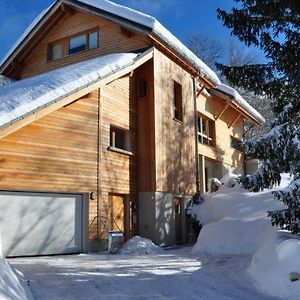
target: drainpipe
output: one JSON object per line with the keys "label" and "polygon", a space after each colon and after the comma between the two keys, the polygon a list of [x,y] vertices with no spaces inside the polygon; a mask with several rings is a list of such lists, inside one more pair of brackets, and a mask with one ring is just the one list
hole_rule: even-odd
{"label": "drainpipe", "polygon": [[196,83],[196,79],[197,78],[193,77],[193,83],[194,101],[194,120],[195,138],[195,149],[196,167],[196,190],[197,194],[200,194],[200,186],[199,167],[199,159],[198,142],[197,123],[198,119],[197,104],[197,94]]}

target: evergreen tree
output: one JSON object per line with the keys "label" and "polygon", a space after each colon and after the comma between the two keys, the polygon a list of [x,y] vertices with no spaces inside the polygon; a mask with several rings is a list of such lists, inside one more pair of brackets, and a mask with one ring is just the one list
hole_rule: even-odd
{"label": "evergreen tree", "polygon": [[252,91],[258,95],[263,95],[273,100],[271,105],[274,116],[270,131],[257,140],[249,141],[246,145],[246,151],[253,157],[260,159],[262,163],[257,172],[250,177],[241,178],[242,183],[253,191],[257,191],[275,186],[281,182],[281,172],[291,173],[292,181],[288,187],[282,190],[274,192],[275,198],[286,204],[286,209],[278,211],[269,212],[273,225],[277,225],[294,233],[300,233],[300,99],[299,95],[300,89],[300,0],[235,0],[237,6],[229,12],[218,9],[218,16],[223,22],[225,26],[231,29],[232,33],[248,46],[257,46],[265,53],[266,63],[248,65],[236,67],[230,67],[218,64],[218,67],[231,83]]}

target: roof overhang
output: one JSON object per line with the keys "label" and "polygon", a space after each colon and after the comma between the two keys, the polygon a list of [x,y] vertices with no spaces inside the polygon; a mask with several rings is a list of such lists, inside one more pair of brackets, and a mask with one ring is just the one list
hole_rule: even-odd
{"label": "roof overhang", "polygon": [[[228,105],[237,111],[246,119],[258,125],[261,125],[265,123],[265,119],[252,107],[247,102],[247,105],[241,105],[241,102],[237,100],[234,96],[224,91],[217,88],[213,88],[215,89],[210,89],[210,93],[217,96],[222,99],[226,101]],[[245,102],[246,104],[246,100],[244,100]]]}
{"label": "roof overhang", "polygon": [[[153,58],[153,47],[145,52],[137,56],[132,63],[121,68],[114,72],[109,73],[104,76],[85,85],[75,89],[72,91],[53,99],[47,103],[20,116],[7,123],[3,124],[0,128],[0,139],[43,117],[60,108],[71,103],[80,98],[124,76],[128,74],[148,61]],[[26,79],[16,82],[16,84],[20,83]],[[34,77],[30,78],[33,79]]]}

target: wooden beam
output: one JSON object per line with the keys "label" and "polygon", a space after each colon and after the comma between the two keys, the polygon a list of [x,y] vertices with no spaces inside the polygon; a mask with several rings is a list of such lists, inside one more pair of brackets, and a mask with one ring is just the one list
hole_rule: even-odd
{"label": "wooden beam", "polygon": [[230,106],[228,102],[227,102],[223,110],[216,116],[214,116],[215,120],[218,120],[225,112],[229,106]]}
{"label": "wooden beam", "polygon": [[233,124],[237,124],[236,123],[242,116],[240,113],[229,126],[228,124],[228,128],[229,128],[235,125]]}
{"label": "wooden beam", "polygon": [[59,99],[53,103],[51,103],[47,106],[44,107],[39,110],[35,111],[21,119],[17,120],[14,122],[1,129],[0,130],[0,139],[12,133],[33,122],[41,118],[62,107],[67,105],[84,96],[114,81],[119,78],[124,76],[140,66],[152,58],[153,58],[153,49],[150,49],[147,53],[140,57],[135,63],[116,72],[88,86],[69,95],[62,99]]}

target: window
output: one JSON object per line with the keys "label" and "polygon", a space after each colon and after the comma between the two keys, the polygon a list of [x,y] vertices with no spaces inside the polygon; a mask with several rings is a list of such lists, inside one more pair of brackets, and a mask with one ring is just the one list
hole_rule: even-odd
{"label": "window", "polygon": [[182,85],[174,81],[174,119],[181,121],[183,121],[183,115],[182,98]]}
{"label": "window", "polygon": [[198,142],[209,145],[210,146],[214,146],[215,144],[215,122],[204,116],[200,115],[198,117],[197,128],[198,126]]}
{"label": "window", "polygon": [[92,31],[94,32],[91,32],[74,37],[69,40],[69,55],[77,53],[90,49],[94,49],[98,47],[98,32],[96,31]]}
{"label": "window", "polygon": [[59,44],[53,44],[49,46],[48,53],[48,60],[57,60],[63,57],[63,44],[57,43]]}
{"label": "window", "polygon": [[110,147],[111,147],[127,151],[129,151],[129,131],[127,130],[112,126],[110,128]]}
{"label": "window", "polygon": [[142,78],[141,77],[138,81],[138,89],[139,97],[142,98],[148,97],[147,96],[148,90],[147,85],[147,83],[146,79]]}
{"label": "window", "polygon": [[239,151],[243,151],[243,142],[240,140],[231,136],[231,147]]}

